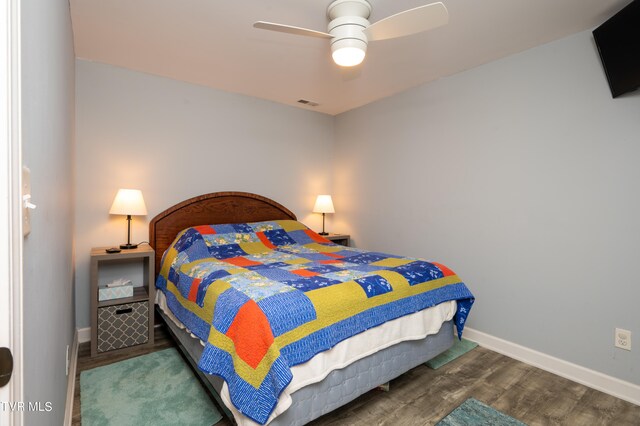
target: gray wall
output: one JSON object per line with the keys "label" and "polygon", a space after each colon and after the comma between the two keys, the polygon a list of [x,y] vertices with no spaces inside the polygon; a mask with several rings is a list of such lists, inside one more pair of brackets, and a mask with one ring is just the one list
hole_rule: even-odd
{"label": "gray wall", "polygon": [[74,313],[73,265],[74,169],[74,54],[68,0],[23,0],[21,4],[22,48],[22,105],[23,163],[30,167],[33,201],[38,208],[31,213],[32,233],[24,240],[24,285],[23,289],[24,311],[24,384],[25,400],[29,402],[51,403],[54,412],[25,412],[25,425],[45,425],[62,424],[65,408],[67,378],[65,373],[66,347],[72,343],[75,322]]}
{"label": "gray wall", "polygon": [[614,327],[626,328],[639,335],[640,323],[637,306],[640,296],[637,269],[640,246],[640,166],[640,91],[612,100],[590,32],[588,31],[499,60],[337,116],[333,192],[338,210],[335,227],[351,233],[358,247],[440,260],[460,274],[478,298],[468,326],[489,334],[636,384],[640,384],[640,351],[627,352],[613,347]]}
{"label": "gray wall", "polygon": [[133,217],[132,241],[148,240],[148,222],[157,214],[176,203],[199,194],[220,191],[247,191],[267,196],[288,207],[306,224],[318,230],[321,226],[321,216],[310,213],[317,194],[328,192],[331,187],[331,155],[334,137],[332,117],[270,102],[102,64],[80,60],[76,61],[77,144],[76,155],[77,181],[76,227],[77,327],[90,327],[89,304],[89,249],[94,246],[112,246],[126,241],[126,222],[124,216],[110,216],[108,212],[118,187],[142,189],[148,211],[147,217]]}
{"label": "gray wall", "polygon": [[334,231],[351,233],[358,247],[436,259],[457,270],[478,297],[469,325],[477,330],[640,385],[639,351],[627,352],[613,348],[613,329],[620,326],[638,334],[640,320],[634,305],[640,294],[633,269],[640,250],[640,195],[636,187],[640,174],[636,161],[640,153],[640,93],[612,100],[591,36],[588,31],[434,82],[333,118],[256,99],[81,60],[77,61],[76,235],[77,257],[77,327],[89,327],[88,252],[91,246],[118,244],[126,239],[124,219],[107,215],[118,187],[142,188],[150,215],[134,219],[133,241],[148,239],[147,222],[166,207],[196,194],[224,190],[242,190],[266,195],[291,208],[306,224],[319,228],[319,217],[310,213],[316,194],[332,192],[337,211],[328,227]]}

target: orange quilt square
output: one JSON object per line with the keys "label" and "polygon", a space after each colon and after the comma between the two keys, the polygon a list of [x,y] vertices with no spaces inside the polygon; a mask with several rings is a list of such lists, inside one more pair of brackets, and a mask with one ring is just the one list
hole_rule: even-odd
{"label": "orange quilt square", "polygon": [[304,231],[313,241],[320,243],[331,243],[331,241],[321,236],[313,231],[309,229],[308,229]]}
{"label": "orange quilt square", "polygon": [[234,343],[235,350],[239,357],[248,364],[251,368],[256,369],[272,345],[274,340],[268,320],[260,308],[253,300],[248,300],[238,311],[226,334]]}
{"label": "orange quilt square", "polygon": [[236,266],[243,267],[261,265],[261,263],[259,262],[253,261],[244,257],[240,256],[236,257],[230,258],[223,260],[226,262],[232,264]]}
{"label": "orange quilt square", "polygon": [[203,225],[199,226],[196,226],[193,228],[199,232],[199,233],[203,235],[214,234],[216,233],[212,226],[208,225]]}
{"label": "orange quilt square", "polygon": [[336,258],[341,259],[339,258],[344,258],[344,256],[336,253],[322,252],[322,254],[327,256]]}
{"label": "orange quilt square", "polygon": [[192,283],[190,289],[188,296],[188,300],[193,301],[191,302],[196,302],[199,286],[202,280],[198,278],[195,278]]}
{"label": "orange quilt square", "polygon": [[298,275],[305,277],[311,277],[319,275],[319,273],[315,272],[305,269],[299,269],[295,270],[292,270],[291,272]]}

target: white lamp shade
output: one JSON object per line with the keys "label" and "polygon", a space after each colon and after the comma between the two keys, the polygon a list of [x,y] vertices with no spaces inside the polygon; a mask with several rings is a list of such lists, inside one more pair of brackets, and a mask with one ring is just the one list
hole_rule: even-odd
{"label": "white lamp shade", "polygon": [[110,214],[127,215],[147,215],[147,210],[141,191],[134,189],[119,189],[109,212]]}
{"label": "white lamp shade", "polygon": [[313,210],[314,213],[335,213],[333,203],[330,195],[318,195]]}

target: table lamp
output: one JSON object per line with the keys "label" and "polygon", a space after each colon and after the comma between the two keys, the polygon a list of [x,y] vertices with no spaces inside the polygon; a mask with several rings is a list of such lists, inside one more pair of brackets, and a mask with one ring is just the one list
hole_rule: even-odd
{"label": "table lamp", "polygon": [[321,235],[329,235],[325,230],[325,214],[328,213],[335,213],[335,212],[331,197],[330,195],[318,195],[313,210],[314,213],[322,213],[323,224],[322,228],[322,232],[318,233]]}
{"label": "table lamp", "polygon": [[143,216],[147,214],[146,206],[141,191],[133,189],[119,189],[109,212],[110,214],[127,215],[127,243],[119,245],[121,249],[133,249],[137,248],[137,244],[131,244],[130,238],[131,230],[131,215],[141,215]]}

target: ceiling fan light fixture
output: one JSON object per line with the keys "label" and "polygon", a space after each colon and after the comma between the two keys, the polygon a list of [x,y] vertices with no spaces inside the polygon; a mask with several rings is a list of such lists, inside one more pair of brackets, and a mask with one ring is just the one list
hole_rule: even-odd
{"label": "ceiling fan light fixture", "polygon": [[344,39],[336,41],[332,45],[332,58],[337,65],[345,67],[349,67],[359,65],[364,60],[366,52],[367,44],[361,40],[355,39]]}
{"label": "ceiling fan light fixture", "polygon": [[400,12],[373,23],[368,20],[372,9],[370,3],[366,0],[335,0],[328,6],[327,15],[329,21],[326,32],[288,25],[262,21],[254,22],[256,28],[297,35],[330,39],[333,60],[338,65],[344,67],[352,67],[362,63],[365,57],[368,43],[372,41],[384,40],[408,36],[442,26],[448,22],[448,12],[444,4],[440,1]]}

